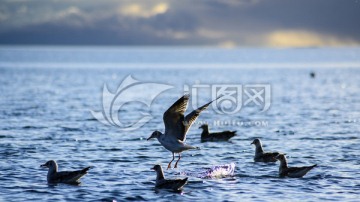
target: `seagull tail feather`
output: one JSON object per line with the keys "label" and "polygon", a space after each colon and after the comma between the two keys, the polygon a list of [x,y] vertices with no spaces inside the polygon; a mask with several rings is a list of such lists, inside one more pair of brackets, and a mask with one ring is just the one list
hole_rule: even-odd
{"label": "seagull tail feather", "polygon": [[94,168],[91,166],[84,168],[81,172],[86,174],[89,169]]}

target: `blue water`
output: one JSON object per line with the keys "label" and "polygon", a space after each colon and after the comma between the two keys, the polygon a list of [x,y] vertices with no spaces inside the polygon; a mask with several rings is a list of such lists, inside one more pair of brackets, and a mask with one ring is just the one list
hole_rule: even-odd
{"label": "blue water", "polygon": [[[272,201],[276,200],[295,201],[357,201],[360,196],[360,93],[360,48],[318,49],[242,49],[137,47],[133,48],[101,47],[0,47],[0,201],[42,201],[49,200],[72,201],[121,201],[125,200],[164,201],[174,200],[255,201]],[[219,85],[230,84],[243,85],[258,84],[271,86],[270,108],[262,114],[257,106],[243,106],[239,112],[234,114],[221,114],[210,108],[202,114],[188,133],[186,142],[202,149],[184,152],[178,168],[164,171],[167,178],[183,178],[185,173],[194,173],[200,168],[209,168],[213,166],[235,163],[234,175],[224,178],[199,178],[195,175],[189,176],[189,182],[180,193],[154,190],[155,173],[149,169],[155,164],[161,164],[164,169],[171,158],[171,153],[163,148],[156,140],[146,141],[154,130],[164,131],[161,114],[184,93],[184,86],[193,86],[194,84]],[[123,106],[119,115],[123,121],[130,124],[139,119],[142,113],[151,114],[152,118],[138,129],[125,131],[121,128],[102,124],[92,116],[91,111],[102,111],[102,90],[105,83],[111,92],[116,92],[118,86],[129,76],[144,83],[166,84],[172,87],[156,96],[149,108],[141,103],[129,103]],[[255,137],[262,139],[266,151],[280,151],[286,153],[290,166],[319,164],[302,179],[278,178],[278,164],[253,163],[254,148],[250,144]],[[57,160],[60,170],[74,170],[89,166],[94,167],[83,179],[80,186],[62,184],[48,185],[46,181],[47,171],[38,167],[50,159]],[[201,143],[199,125],[203,122],[208,122],[212,131],[237,130],[238,135],[228,142],[213,142]],[[211,99],[204,88],[198,95],[199,103],[203,104]],[[144,86],[142,91],[131,91],[129,96],[135,96],[152,90]],[[316,73],[315,79],[308,76],[312,70]]]}

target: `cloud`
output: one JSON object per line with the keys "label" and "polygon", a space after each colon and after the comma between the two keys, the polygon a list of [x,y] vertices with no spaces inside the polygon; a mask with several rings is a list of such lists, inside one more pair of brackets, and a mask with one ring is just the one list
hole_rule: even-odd
{"label": "cloud", "polygon": [[147,7],[138,3],[134,3],[132,4],[127,5],[123,6],[120,6],[119,10],[119,14],[124,16],[137,17],[147,18],[160,14],[162,14],[168,11],[169,7],[168,4],[164,3],[159,3],[153,6]]}
{"label": "cloud", "polygon": [[323,46],[342,46],[357,45],[356,41],[348,39],[342,39],[324,34],[320,34],[313,32],[301,30],[279,30],[268,34],[265,38],[266,44],[267,46],[276,47],[300,47]]}
{"label": "cloud", "polygon": [[219,47],[224,48],[233,48],[237,47],[237,43],[233,41],[229,40],[221,42],[218,44]]}
{"label": "cloud", "polygon": [[90,22],[89,18],[86,13],[82,12],[79,8],[75,6],[72,6],[65,9],[61,10],[53,15],[47,22],[56,22],[62,24],[66,24],[71,26],[80,27],[84,27],[91,23]]}
{"label": "cloud", "polygon": [[191,33],[182,31],[177,31],[169,29],[168,30],[164,30],[158,31],[156,32],[156,36],[161,37],[171,38],[176,39],[186,39],[190,37],[191,35]]}
{"label": "cloud", "polygon": [[293,1],[283,0],[215,0],[209,1],[179,0],[75,0],[39,0],[35,1],[25,0],[3,0],[0,6],[0,44],[83,44],[144,45],[212,45],[225,47],[240,46],[277,46],[286,47],[323,46],[360,45],[360,26],[356,23],[360,20],[359,3],[353,1],[323,0],[309,0]]}
{"label": "cloud", "polygon": [[5,13],[0,11],[0,22],[2,22],[8,19],[9,16]]}
{"label": "cloud", "polygon": [[62,10],[59,12],[58,12],[56,16],[59,18],[65,18],[69,16],[76,15],[82,15],[82,13],[79,8],[75,7],[76,6],[71,6],[64,10]]}
{"label": "cloud", "polygon": [[[4,32],[6,31],[20,29],[24,27],[28,27],[35,26],[43,24],[64,24],[74,26],[83,26],[88,22],[91,17],[90,15],[82,11],[79,7],[72,5],[51,6],[47,5],[36,6],[32,4],[26,5],[12,5],[17,2],[12,2],[13,4],[8,5],[0,9],[0,20],[4,25],[0,27],[0,31]],[[5,14],[3,15],[7,18],[1,19],[1,14]]]}
{"label": "cloud", "polygon": [[210,39],[221,39],[226,37],[229,35],[225,32],[217,30],[213,30],[204,28],[200,28],[196,31],[199,36],[204,37]]}

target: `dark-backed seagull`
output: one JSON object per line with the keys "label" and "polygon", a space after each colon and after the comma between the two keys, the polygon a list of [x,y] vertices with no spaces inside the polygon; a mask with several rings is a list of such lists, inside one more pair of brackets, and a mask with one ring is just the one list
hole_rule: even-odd
{"label": "dark-backed seagull", "polygon": [[149,140],[153,138],[157,138],[160,143],[168,150],[172,152],[173,158],[169,163],[167,169],[171,168],[171,164],[175,157],[173,153],[178,153],[179,157],[174,167],[176,169],[178,163],[181,158],[181,152],[191,149],[198,149],[200,148],[185,144],[186,136],[187,132],[193,123],[195,121],[202,111],[206,109],[214,100],[204,105],[193,111],[184,117],[184,114],[186,110],[189,98],[188,93],[175,102],[163,115],[163,119],[165,126],[165,134],[158,131],[154,131],[150,137],[146,140]]}
{"label": "dark-backed seagull", "polygon": [[180,189],[187,183],[187,179],[189,178],[179,179],[165,179],[163,171],[161,165],[156,165],[151,169],[154,170],[155,170],[157,174],[156,180],[156,184],[155,186],[156,188],[165,189],[179,190]]}
{"label": "dark-backed seagull", "polygon": [[227,131],[212,133],[209,132],[208,125],[206,124],[204,124],[199,127],[203,129],[203,131],[201,134],[201,140],[202,142],[211,141],[226,141],[235,136],[236,135],[236,131]]}
{"label": "dark-backed seagull", "polygon": [[317,164],[311,165],[313,166],[294,167],[288,167],[287,162],[285,155],[281,154],[280,154],[275,158],[280,161],[279,172],[279,177],[283,177],[287,176],[289,177],[298,178],[302,177],[306,174],[312,169],[317,166]]}
{"label": "dark-backed seagull", "polygon": [[260,139],[256,138],[256,140],[255,138],[251,144],[254,144],[256,148],[255,151],[254,161],[257,162],[266,162],[264,163],[271,162],[275,162],[278,160],[275,157],[279,155],[281,153],[277,152],[264,152],[262,146]]}
{"label": "dark-backed seagull", "polygon": [[78,184],[80,183],[79,179],[84,176],[91,167],[87,167],[81,170],[73,171],[66,171],[58,172],[58,167],[57,163],[53,160],[49,160],[51,161],[48,161],[44,164],[39,167],[45,167],[49,168],[47,176],[47,179],[48,183],[61,183]]}

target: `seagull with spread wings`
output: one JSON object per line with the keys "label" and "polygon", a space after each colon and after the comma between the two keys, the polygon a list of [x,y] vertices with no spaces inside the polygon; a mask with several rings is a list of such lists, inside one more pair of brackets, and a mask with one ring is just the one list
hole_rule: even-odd
{"label": "seagull with spread wings", "polygon": [[200,148],[185,144],[187,131],[189,130],[194,121],[195,121],[202,111],[206,109],[214,100],[202,106],[188,114],[188,115],[184,116],[190,96],[186,94],[175,102],[163,115],[163,119],[165,126],[165,133],[161,133],[160,131],[154,131],[150,137],[146,140],[149,140],[153,138],[157,138],[160,143],[168,150],[172,152],[173,158],[169,163],[167,169],[171,168],[171,164],[175,158],[174,154],[177,153],[179,154],[179,157],[175,164],[174,168],[177,168],[178,163],[181,158],[181,152],[191,149],[198,149]]}

